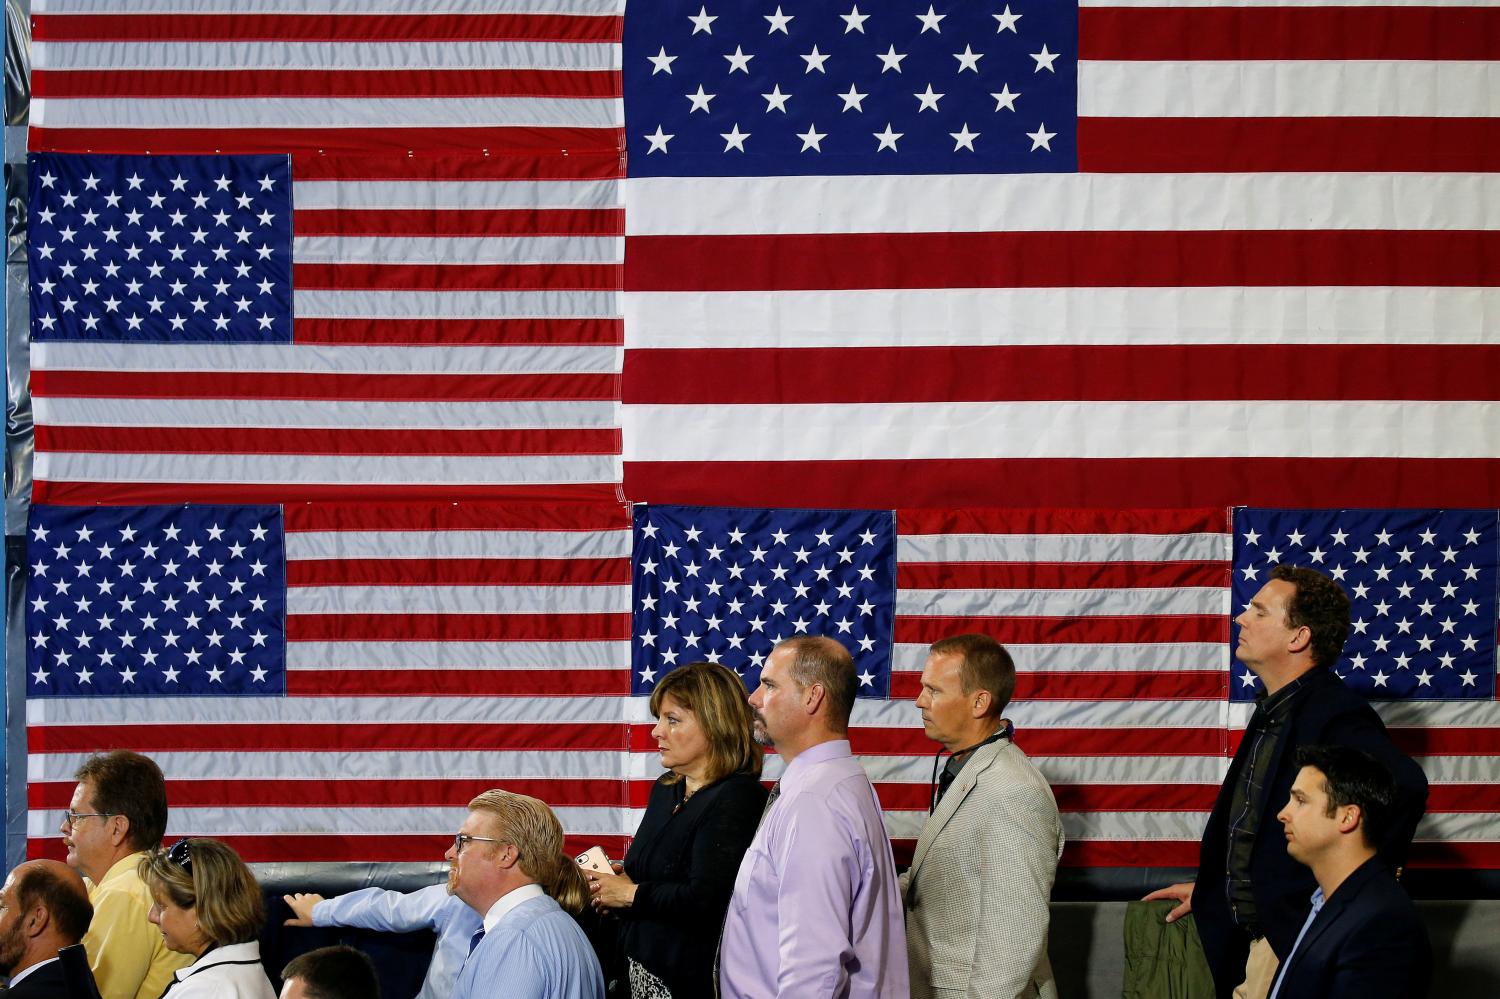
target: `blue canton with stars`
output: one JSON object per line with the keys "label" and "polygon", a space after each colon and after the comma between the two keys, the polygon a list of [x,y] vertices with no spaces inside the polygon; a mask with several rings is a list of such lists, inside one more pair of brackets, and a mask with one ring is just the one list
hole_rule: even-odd
{"label": "blue canton with stars", "polygon": [[639,505],[634,510],[633,553],[632,694],[649,694],[660,677],[677,666],[697,661],[719,662],[741,674],[749,691],[758,685],[761,666],[777,642],[801,634],[824,635],[841,641],[853,653],[861,696],[888,697],[895,593],[895,518],[891,511],[765,510]]}
{"label": "blue canton with stars", "polygon": [[281,510],[277,506],[33,507],[28,525],[26,603],[27,697],[148,695],[187,696],[283,695],[285,687],[285,561]]}
{"label": "blue canton with stars", "polygon": [[[1496,511],[1436,510],[1280,510],[1236,509],[1234,516],[1233,614],[1238,614],[1270,577],[1270,569],[1279,563],[1311,567],[1337,579],[1351,598],[1351,629],[1344,654],[1333,669],[1350,685],[1373,699],[1471,700],[1495,697],[1497,601],[1500,557]],[[1237,660],[1232,665],[1231,699],[1250,701],[1261,688],[1260,682]],[[1231,650],[1239,638],[1237,625],[1231,632]]]}
{"label": "blue canton with stars", "polygon": [[819,0],[726,3],[722,0],[663,0],[626,5],[623,66],[629,175],[634,177],[1067,172],[1077,169],[1077,3],[994,0],[829,3]]}
{"label": "blue canton with stars", "polygon": [[32,340],[41,341],[288,343],[292,341],[292,203],[289,161],[286,156],[106,156],[45,154],[29,157],[29,266]]}

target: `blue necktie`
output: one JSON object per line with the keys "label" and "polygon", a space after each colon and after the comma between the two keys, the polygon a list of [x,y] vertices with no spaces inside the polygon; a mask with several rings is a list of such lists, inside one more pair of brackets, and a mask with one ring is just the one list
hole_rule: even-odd
{"label": "blue necktie", "polygon": [[476,949],[485,935],[485,929],[481,927],[481,929],[474,933],[470,940],[469,949],[470,955]]}

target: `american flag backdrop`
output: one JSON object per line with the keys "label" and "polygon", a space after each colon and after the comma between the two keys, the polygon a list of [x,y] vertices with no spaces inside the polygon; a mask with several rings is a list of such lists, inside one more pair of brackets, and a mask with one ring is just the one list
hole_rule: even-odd
{"label": "american flag backdrop", "polygon": [[[853,735],[904,852],[925,814],[932,753],[911,703],[927,643],[961,630],[988,630],[1017,652],[1019,740],[1057,787],[1072,866],[1187,866],[1246,710],[1231,699],[1232,505],[1494,507],[1500,500],[1499,354],[1486,329],[1496,309],[1494,68],[1500,13],[1484,6],[936,4],[436,0],[416,10],[384,0],[33,0],[30,242],[36,529],[95,533],[27,582],[40,630],[71,659],[28,685],[31,850],[52,855],[74,768],[87,751],[122,744],[153,754],[168,772],[175,833],[223,835],[254,860],[434,860],[474,791],[501,783],[557,805],[574,843],[623,847],[657,771],[639,676],[630,503],[895,512],[888,699],[861,699]],[[98,604],[79,611],[78,553],[137,520],[165,529],[184,503],[277,510],[285,550],[284,692],[167,689],[165,675],[78,679],[80,626],[101,649]],[[1493,793],[1499,724],[1492,697],[1381,706],[1435,782],[1420,860],[1451,866],[1499,866]],[[212,253],[265,212],[291,228],[275,274]],[[90,558],[93,586],[116,571],[136,537]],[[256,203],[265,161],[285,171],[275,208]],[[216,204],[228,156],[245,181]]]}

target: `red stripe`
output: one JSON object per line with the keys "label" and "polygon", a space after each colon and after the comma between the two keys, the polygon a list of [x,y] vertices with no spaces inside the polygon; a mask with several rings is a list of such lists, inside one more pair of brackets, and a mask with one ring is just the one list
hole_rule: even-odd
{"label": "red stripe", "polygon": [[[341,862],[438,862],[452,843],[452,835],[360,835],[356,834],[243,836],[221,835],[214,829],[204,829],[237,851],[246,863]],[[623,856],[629,840],[625,836],[588,834],[564,837],[564,853],[580,853],[594,845],[600,845],[613,857]],[[27,840],[27,857],[63,860],[65,853],[60,838],[32,839]],[[190,836],[198,831],[189,829]]]}
{"label": "red stripe", "polygon": [[[357,807],[445,807],[460,806],[498,783],[493,778],[456,779],[433,776],[416,779],[346,779],[323,781],[260,779],[224,780],[167,780],[167,794],[173,808],[236,808]],[[627,782],[613,779],[537,778],[506,777],[504,785],[508,791],[534,796],[553,806],[595,806],[626,802],[631,789]],[[28,805],[34,809],[67,809],[76,784],[69,782],[32,783],[28,787]]]}
{"label": "red stripe", "polygon": [[562,373],[491,375],[372,374],[328,374],[293,372],[204,372],[32,371],[32,395],[101,398],[261,399],[422,401],[573,400],[607,401],[616,397],[618,376],[607,373]]}
{"label": "red stripe", "polygon": [[622,558],[584,558],[522,559],[478,558],[384,559],[362,558],[332,559],[292,559],[286,563],[286,586],[293,587],[342,585],[383,586],[490,585],[567,585],[628,584],[631,578],[630,559]]}
{"label": "red stripe", "polygon": [[1409,866],[1416,867],[1485,870],[1500,869],[1500,842],[1415,842],[1411,846]]}
{"label": "red stripe", "polygon": [[31,21],[34,41],[89,41],[122,42],[212,41],[243,42],[263,40],[289,41],[380,42],[535,40],[619,43],[623,20],[618,16],[547,14],[401,14],[382,12],[375,14],[174,14],[36,14]]}
{"label": "red stripe", "polygon": [[609,70],[483,69],[440,70],[308,70],[284,69],[226,70],[41,70],[32,73],[33,96],[43,98],[137,97],[142,98],[194,97],[223,99],[281,97],[318,98],[430,97],[435,98],[511,96],[524,97],[605,98],[620,97],[620,74]]}
{"label": "red stripe", "polygon": [[[1257,231],[884,233],[693,236],[631,236],[627,245],[625,289],[638,292],[1023,287],[1375,286],[1488,286],[1500,284],[1500,232],[1436,231],[1261,230]],[[1194,391],[1190,385],[1176,385],[1177,393]],[[851,386],[858,380],[844,376],[838,382]]]}
{"label": "red stripe", "polygon": [[631,515],[621,503],[580,503],[576,502],[519,504],[474,502],[464,503],[417,502],[403,503],[383,503],[365,502],[287,506],[284,515],[287,532],[328,531],[407,531],[418,532],[445,531],[628,531],[631,526]]}
{"label": "red stripe", "polygon": [[1089,840],[1085,841],[1067,841],[1059,865],[1063,867],[1171,867],[1196,868],[1199,858],[1199,845],[1197,841],[1164,841],[1160,840],[1128,841]]}
{"label": "red stripe", "polygon": [[903,536],[926,534],[1176,534],[1193,533],[1226,534],[1230,526],[1223,506],[1194,509],[1117,509],[1099,508],[1073,509],[1046,507],[1029,509],[1016,503],[1006,507],[972,508],[943,507],[898,509],[897,514],[898,532]]}
{"label": "red stripe", "polygon": [[1328,456],[1312,459],[1263,458],[963,459],[749,462],[625,462],[624,495],[665,503],[717,505],[729,494],[742,506],[812,506],[870,508],[922,505],[1046,507],[1117,506],[1159,507],[1219,505],[1349,507],[1486,507],[1500,505],[1500,459],[1351,458]]}
{"label": "red stripe", "polygon": [[[1028,755],[1078,757],[1101,756],[1222,756],[1225,749],[1225,731],[1207,728],[1155,728],[1147,730],[1130,728],[1090,729],[1053,728],[1024,730],[1018,734],[1017,743]],[[850,733],[854,753],[875,756],[924,756],[933,753],[934,745],[919,729],[855,728]],[[632,726],[632,750],[649,751],[654,745],[637,744],[650,742],[646,726]]]}
{"label": "red stripe", "polygon": [[1084,118],[1078,119],[1079,170],[1096,173],[1135,172],[1194,173],[1371,171],[1375,172],[1488,172],[1500,170],[1500,118],[1349,117],[1345,118]]}
{"label": "red stripe", "polygon": [[971,616],[898,617],[895,623],[895,641],[899,643],[932,643],[954,633],[978,631],[1004,635],[1007,642],[1027,644],[1080,643],[1130,643],[1227,642],[1228,621],[1220,615],[1161,615],[1148,617],[1120,616],[1069,617]]}
{"label": "red stripe", "polygon": [[616,290],[620,284],[621,267],[617,264],[550,264],[295,264],[293,270],[296,287],[300,289],[459,290]]}
{"label": "red stripe", "polygon": [[618,179],[623,176],[622,159],[618,148],[580,148],[538,149],[529,154],[512,153],[504,156],[478,156],[428,152],[391,156],[321,154],[294,156],[292,165],[294,181],[319,180],[338,181],[371,180],[519,180],[525,181]]}
{"label": "red stripe", "polygon": [[1489,60],[1500,59],[1500,12],[1492,8],[1393,7],[1364,6],[1308,8],[1079,8],[1079,60]]}
{"label": "red stripe", "polygon": [[288,641],[625,641],[630,639],[630,616],[626,614],[554,614],[288,614],[286,632]]}
{"label": "red stripe", "polygon": [[1477,784],[1430,784],[1426,809],[1428,814],[1443,813],[1461,813],[1500,812],[1500,785],[1492,783]]}
{"label": "red stripe", "polygon": [[[1219,791],[1219,785],[1139,784],[1121,785],[1054,785],[1053,789],[1060,812],[1134,811],[1161,812],[1182,811],[1207,813],[1212,807]],[[932,788],[926,783],[876,783],[875,788],[882,807],[892,811],[928,811]],[[67,803],[65,798],[52,807],[63,808]]]}
{"label": "red stripe", "polygon": [[377,235],[478,236],[515,234],[531,236],[560,235],[622,235],[624,230],[624,211],[619,208],[579,209],[502,209],[358,210],[338,209],[298,210],[295,216],[297,236],[335,235],[340,236]]}
{"label": "red stripe", "polygon": [[1406,752],[1414,756],[1454,755],[1471,756],[1500,756],[1500,728],[1468,727],[1424,728],[1393,728],[1389,729],[1392,740]]}
{"label": "red stripe", "polygon": [[1229,583],[1229,568],[1226,562],[1191,561],[1175,562],[1090,562],[1068,563],[983,562],[899,563],[897,574],[898,587],[904,591],[927,589],[1086,589],[1180,587],[1224,587]]}
{"label": "red stripe", "polygon": [[57,481],[38,479],[33,482],[32,502],[68,505],[187,503],[297,503],[319,501],[364,500],[390,502],[405,500],[424,501],[439,499],[486,502],[506,500],[519,504],[607,502],[616,498],[620,490],[616,483],[541,482],[521,484],[475,484],[456,486],[434,484],[244,483]]}
{"label": "red stripe", "polygon": [[448,696],[472,698],[483,697],[540,697],[627,696],[630,692],[629,670],[579,669],[560,664],[553,669],[450,669],[431,670],[414,667],[386,670],[290,670],[287,674],[287,692],[289,696],[316,697],[355,697]]}
{"label": "red stripe", "polygon": [[35,428],[36,451],[120,453],[364,455],[469,455],[618,454],[621,450],[621,432],[615,429],[541,430],[367,430],[304,428],[261,429],[206,427],[69,427],[42,425]]}
{"label": "red stripe", "polygon": [[515,750],[584,750],[617,751],[625,749],[627,733],[624,725],[605,723],[556,724],[483,724],[471,723],[304,724],[296,723],[44,726],[33,726],[27,731],[29,753],[86,753],[126,746],[140,752],[306,752],[448,750],[482,751]]}
{"label": "red stripe", "polygon": [[[624,401],[628,404],[773,404],[786,401],[786,372],[797,371],[799,403],[896,403],[1075,400],[1500,400],[1500,344],[1257,344],[919,347],[664,349],[630,350],[624,364]],[[1337,379],[1266,379],[1266,370],[1337,371]],[[1500,260],[1499,240],[1490,246]]]}
{"label": "red stripe", "polygon": [[[1227,674],[1222,670],[1205,669],[1196,671],[1150,672],[1146,670],[1114,672],[1092,671],[1018,672],[1015,699],[1022,701],[1135,700],[1221,700],[1228,692]],[[891,700],[914,700],[920,692],[920,673],[896,670],[892,675]],[[1109,665],[1109,654],[1101,651],[1099,665]]]}
{"label": "red stripe", "polygon": [[450,346],[508,344],[623,344],[623,321],[618,319],[420,319],[416,320],[359,318],[330,319],[297,317],[295,321],[295,341],[300,344],[401,344]]}
{"label": "red stripe", "polygon": [[28,132],[29,147],[32,151],[161,154],[230,154],[263,153],[313,156],[360,154],[416,154],[423,150],[442,149],[446,155],[466,154],[499,157],[517,153],[526,155],[576,149],[584,153],[620,148],[623,142],[621,128],[592,128],[496,126],[492,127],[275,128],[214,129],[210,128],[138,129],[31,127]]}

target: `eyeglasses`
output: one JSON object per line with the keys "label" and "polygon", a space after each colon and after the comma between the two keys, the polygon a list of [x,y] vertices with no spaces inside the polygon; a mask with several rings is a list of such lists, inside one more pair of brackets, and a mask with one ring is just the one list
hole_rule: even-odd
{"label": "eyeglasses", "polygon": [[186,873],[190,875],[192,871],[191,855],[189,848],[190,838],[184,838],[171,846],[166,853],[167,860],[178,866]]}
{"label": "eyeglasses", "polygon": [[76,825],[81,819],[89,817],[110,817],[120,813],[107,813],[103,812],[85,813],[80,813],[66,810],[64,818],[65,824],[72,826]]}
{"label": "eyeglasses", "polygon": [[477,842],[500,843],[505,841],[497,838],[479,837],[460,833],[455,836],[453,842],[453,847],[455,854],[461,854],[465,846],[471,842]]}

